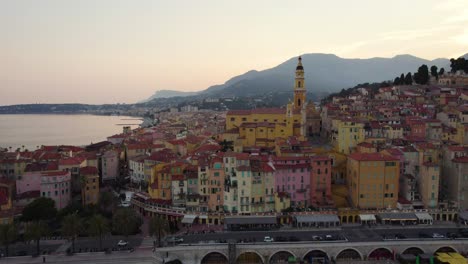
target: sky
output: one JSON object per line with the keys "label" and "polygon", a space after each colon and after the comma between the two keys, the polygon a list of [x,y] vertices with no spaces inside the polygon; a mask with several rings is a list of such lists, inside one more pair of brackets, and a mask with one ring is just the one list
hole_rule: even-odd
{"label": "sky", "polygon": [[392,0],[331,0],[327,1],[305,0],[286,1],[282,0],[172,0],[168,1],[148,0],[81,0],[77,1],[57,0],[0,0],[0,105],[36,103],[133,103],[149,97],[157,90],[200,91],[253,69],[262,70],[274,67],[290,58],[307,53],[332,53],[344,58],[392,57],[399,54],[410,54],[427,59],[458,57],[468,52],[468,0]]}

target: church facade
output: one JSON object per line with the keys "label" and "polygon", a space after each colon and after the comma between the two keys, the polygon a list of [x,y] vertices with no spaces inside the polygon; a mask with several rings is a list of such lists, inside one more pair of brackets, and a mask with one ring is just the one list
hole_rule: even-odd
{"label": "church facade", "polygon": [[[307,103],[306,98],[306,88],[304,74],[304,70],[301,57],[299,57],[295,73],[294,89],[293,90],[294,100],[287,104],[285,108],[263,108],[247,110],[232,110],[227,112],[226,119],[226,129],[223,138],[229,141],[234,141],[235,151],[242,151],[241,148],[252,147],[274,147],[276,139],[280,138],[285,139],[290,137],[294,137],[303,142],[311,132],[317,130],[312,128],[320,117],[315,111],[315,106],[311,103]],[[314,114],[315,118],[307,118],[308,112],[310,115]],[[314,120],[314,125],[310,122]]]}

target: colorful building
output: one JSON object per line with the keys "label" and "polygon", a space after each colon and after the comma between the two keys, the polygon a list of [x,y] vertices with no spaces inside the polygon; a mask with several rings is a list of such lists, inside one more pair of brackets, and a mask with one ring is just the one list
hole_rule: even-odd
{"label": "colorful building", "polygon": [[397,158],[379,153],[353,153],[348,156],[347,170],[348,168],[347,182],[353,207],[364,209],[374,209],[395,208],[398,200],[399,178],[399,162]]}
{"label": "colorful building", "polygon": [[317,208],[320,207],[329,207],[333,206],[333,203],[331,190],[332,168],[331,164],[333,160],[327,156],[315,156],[311,157],[310,166],[311,164],[310,179],[310,187],[309,191],[310,195],[310,199],[309,204]]}
{"label": "colorful building", "polygon": [[98,204],[99,200],[99,179],[98,168],[90,166],[87,166],[80,169],[80,175],[82,183],[82,191],[81,189],[82,197],[82,205],[94,204]]}
{"label": "colorful building", "polygon": [[[295,136],[303,140],[306,136],[306,110],[307,106],[306,97],[306,92],[304,74],[304,69],[302,65],[301,57],[299,57],[296,69],[294,88],[294,98],[293,102],[289,103],[286,108],[253,109],[251,110],[232,110],[227,112],[226,119],[226,138],[235,141],[240,140],[240,144],[244,147],[255,146],[274,147],[275,138],[287,138],[291,136]],[[313,128],[308,128],[312,133],[316,132]]]}

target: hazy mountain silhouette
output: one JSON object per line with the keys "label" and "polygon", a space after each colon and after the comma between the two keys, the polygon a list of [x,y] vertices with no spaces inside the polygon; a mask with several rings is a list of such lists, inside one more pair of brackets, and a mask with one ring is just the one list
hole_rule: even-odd
{"label": "hazy mountain silhouette", "polygon": [[[341,58],[332,54],[311,53],[302,55],[302,62],[304,67],[306,80],[306,87],[309,92],[335,92],[345,88],[352,87],[359,83],[372,82],[379,82],[387,80],[391,80],[403,73],[415,73],[420,65],[425,64],[429,67],[435,65],[439,68],[444,67],[446,71],[451,69],[449,59],[441,58],[430,61],[410,55],[398,55],[392,58],[349,59]],[[212,96],[214,97],[235,96],[249,96],[263,94],[280,91],[290,91],[293,85],[297,57],[293,57],[273,68],[261,71],[252,70],[230,79],[223,84],[218,85],[214,85],[195,94],[204,97]],[[166,90],[156,92],[151,98],[165,97],[174,96],[183,96],[194,95],[194,93],[186,93]]]}

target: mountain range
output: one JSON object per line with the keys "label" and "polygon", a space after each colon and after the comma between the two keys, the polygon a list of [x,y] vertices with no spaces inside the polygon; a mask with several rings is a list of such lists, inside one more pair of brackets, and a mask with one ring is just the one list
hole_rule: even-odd
{"label": "mountain range", "polygon": [[[432,60],[428,60],[409,55],[398,55],[392,58],[349,59],[339,57],[333,54],[312,53],[301,55],[305,73],[306,87],[309,93],[318,93],[322,94],[331,93],[366,82],[381,82],[387,80],[392,80],[402,73],[415,72],[422,64],[426,64],[430,68],[433,64],[439,68],[444,67],[446,71],[450,70],[450,63],[449,59],[441,58]],[[184,92],[168,90],[162,90],[158,91],[151,97],[142,102],[147,102],[159,98],[182,97],[186,96],[209,97],[253,96],[264,94],[279,92],[290,91],[293,85],[295,73],[295,68],[297,64],[297,57],[293,57],[282,63],[272,68],[261,71],[252,70],[230,79],[223,84],[214,85],[204,90],[197,92]],[[468,53],[462,57],[468,58]]]}

